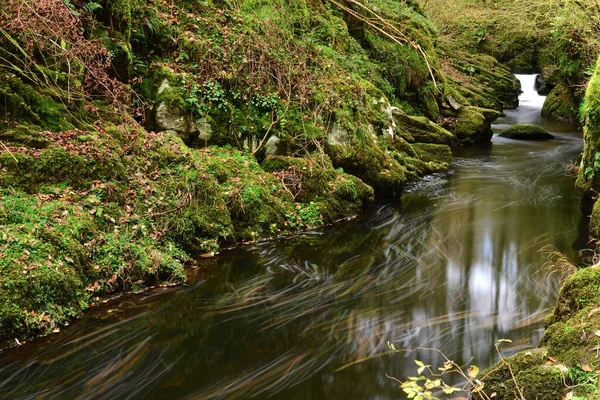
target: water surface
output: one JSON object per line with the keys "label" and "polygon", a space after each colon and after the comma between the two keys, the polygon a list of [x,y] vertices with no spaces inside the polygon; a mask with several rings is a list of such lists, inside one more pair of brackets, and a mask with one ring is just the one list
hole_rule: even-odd
{"label": "water surface", "polygon": [[553,305],[558,288],[557,278],[544,269],[543,246],[552,245],[572,257],[577,258],[579,214],[572,179],[564,174],[565,167],[581,151],[581,136],[573,127],[539,120],[539,107],[525,105],[508,113],[494,128],[498,131],[515,122],[540,123],[556,135],[556,141],[524,142],[494,137],[492,146],[460,150],[448,174],[431,176],[405,193],[400,201],[377,203],[361,217],[319,230],[273,241],[244,246],[200,262],[200,267],[190,273],[190,285],[174,290],[153,290],[140,295],[130,295],[93,309],[61,333],[0,354],[0,398],[21,399],[223,399],[246,398],[301,399],[402,399],[403,392],[385,374],[403,379],[416,373],[415,358],[431,364],[441,363],[441,355],[430,351],[390,353],[387,342],[404,349],[437,348],[461,365],[489,366],[497,359],[493,344],[501,338],[514,340],[506,354],[535,345],[542,335],[543,319]]}

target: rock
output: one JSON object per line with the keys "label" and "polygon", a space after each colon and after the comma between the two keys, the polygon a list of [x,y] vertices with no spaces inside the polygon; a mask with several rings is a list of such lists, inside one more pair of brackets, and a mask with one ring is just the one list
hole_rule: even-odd
{"label": "rock", "polygon": [[520,49],[521,51],[517,53],[514,57],[506,62],[506,65],[510,68],[513,73],[518,74],[532,74],[537,72],[537,60],[536,51],[535,47],[529,46],[524,48]]}
{"label": "rock", "polygon": [[526,124],[517,124],[501,132],[499,136],[512,139],[527,140],[547,140],[554,139],[554,136],[546,131],[546,130],[538,126]]}
{"label": "rock", "polygon": [[576,182],[576,187],[581,195],[580,207],[584,215],[588,215],[592,212],[592,208],[600,191],[600,165],[598,165],[600,148],[600,59],[598,60],[595,72],[587,88],[582,109],[582,115],[584,146],[581,164]]}
{"label": "rock", "polygon": [[349,132],[340,124],[336,122],[328,133],[327,136],[328,143],[332,145],[343,145],[347,144],[351,142],[351,138]]}
{"label": "rock", "polygon": [[209,145],[210,140],[213,135],[213,129],[207,118],[202,118],[195,121],[195,125],[198,130],[197,141],[200,146],[205,146]]}
{"label": "rock", "polygon": [[560,72],[559,68],[555,65],[550,65],[542,68],[541,78],[544,82],[552,88],[557,85],[560,81]]}
{"label": "rock", "polygon": [[279,147],[281,143],[281,139],[276,136],[271,136],[267,141],[265,145],[265,155],[268,156],[278,155],[279,153]]}
{"label": "rock", "polygon": [[541,113],[543,117],[568,122],[574,122],[578,120],[578,105],[579,103],[570,87],[566,84],[561,82],[550,91],[544,103]]}
{"label": "rock", "polygon": [[374,192],[372,188],[354,176],[335,170],[328,156],[315,153],[300,158],[285,156],[268,156],[263,162],[261,166],[265,171],[275,174],[292,194],[296,200],[308,204],[315,204],[318,208],[325,223],[331,223],[342,218],[353,216],[359,213],[366,207],[368,203],[374,200]]}
{"label": "rock", "polygon": [[396,108],[392,110],[393,118],[396,124],[396,134],[410,143],[420,143],[451,144],[456,137],[450,132],[436,124],[425,117],[416,117],[407,115],[404,111]]}
{"label": "rock", "polygon": [[363,139],[352,138],[350,143],[343,145],[334,145],[329,142],[326,147],[326,153],[330,156],[334,166],[338,168],[342,167],[344,171],[357,177],[374,189],[376,198],[392,198],[399,197],[406,182],[406,169],[390,156],[389,152],[384,150],[381,145],[377,142],[369,135],[365,135]]}
{"label": "rock", "polygon": [[467,106],[461,108],[455,121],[452,128],[459,142],[463,144],[478,144],[488,142],[492,139],[493,133],[491,129],[491,125],[494,120],[503,115],[501,112],[492,109],[488,109],[477,107]]}
{"label": "rock", "polygon": [[540,96],[546,96],[550,93],[551,89],[555,86],[549,84],[543,80],[542,76],[538,75],[536,78],[535,83],[535,89]]}
{"label": "rock", "polygon": [[440,144],[433,144],[417,143],[412,145],[412,147],[416,154],[416,158],[427,163],[444,163],[448,164],[451,163],[453,157],[452,152],[449,146]]}
{"label": "rock", "polygon": [[180,94],[177,88],[171,87],[168,80],[164,79],[161,83],[157,91],[157,104],[155,114],[156,127],[158,131],[173,132],[177,134],[182,140],[188,144],[197,138],[199,130],[190,114],[185,112]]}
{"label": "rock", "polygon": [[485,393],[494,394],[493,398],[499,400],[512,400],[516,398],[521,398],[520,391],[525,399],[561,400],[568,390],[564,383],[564,378],[560,369],[553,365],[546,365],[547,348],[539,348],[517,354],[500,361],[494,366],[485,371],[481,374]]}

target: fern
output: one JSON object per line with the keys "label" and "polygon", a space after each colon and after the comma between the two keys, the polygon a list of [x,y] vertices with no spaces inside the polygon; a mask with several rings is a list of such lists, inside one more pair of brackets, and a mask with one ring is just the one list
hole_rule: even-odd
{"label": "fern", "polygon": [[83,11],[89,14],[92,14],[98,10],[102,9],[102,5],[98,3],[91,1],[84,4],[84,6],[82,8]]}

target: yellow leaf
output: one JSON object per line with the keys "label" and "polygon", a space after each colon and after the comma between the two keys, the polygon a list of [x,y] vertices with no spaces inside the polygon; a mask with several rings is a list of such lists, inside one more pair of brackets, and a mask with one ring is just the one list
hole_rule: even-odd
{"label": "yellow leaf", "polygon": [[469,377],[474,378],[479,374],[479,368],[476,366],[472,365],[468,370],[467,372]]}

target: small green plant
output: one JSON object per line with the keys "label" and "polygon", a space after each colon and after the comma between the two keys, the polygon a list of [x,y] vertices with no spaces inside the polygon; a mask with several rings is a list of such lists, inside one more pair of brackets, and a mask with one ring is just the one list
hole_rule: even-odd
{"label": "small green plant", "polygon": [[[435,369],[419,360],[414,360],[417,367],[417,376],[411,376],[405,381],[399,380],[386,374],[387,377],[399,383],[401,388],[407,395],[409,399],[422,400],[433,400],[438,399],[434,394],[439,391],[449,395],[459,392],[469,392],[478,396],[478,398],[488,399],[492,398],[483,391],[485,386],[483,382],[476,377],[479,375],[480,369],[475,365],[471,365],[466,371],[453,361],[446,357],[440,350],[431,348],[418,348],[412,351],[419,350],[432,351],[438,353],[446,360],[442,366]],[[459,374],[464,380],[463,386],[451,386],[446,383],[443,378],[449,374]],[[510,340],[502,339],[495,344],[496,351],[503,362],[507,363],[500,353],[499,346],[503,343],[510,343]],[[521,400],[524,400],[523,393],[512,376],[514,381]],[[395,352],[401,352],[394,345],[388,342],[388,347]],[[509,364],[509,369],[512,375],[512,371]]]}
{"label": "small green plant", "polygon": [[594,178],[595,174],[595,172],[594,168],[590,167],[586,167],[584,171],[584,175],[586,179],[586,180],[590,180]]}

